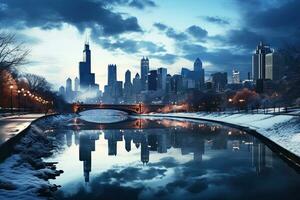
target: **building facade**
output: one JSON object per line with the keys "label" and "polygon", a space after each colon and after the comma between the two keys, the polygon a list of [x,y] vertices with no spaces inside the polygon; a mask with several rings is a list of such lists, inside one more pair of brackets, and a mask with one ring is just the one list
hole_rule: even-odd
{"label": "building facade", "polygon": [[256,49],[255,53],[252,56],[252,76],[253,80],[264,79],[266,79],[266,54],[268,54],[272,52],[269,45],[267,45],[262,42],[260,42]]}
{"label": "building facade", "polygon": [[83,61],[79,62],[79,75],[80,89],[83,90],[89,89],[92,88],[98,88],[99,91],[99,87],[96,83],[95,85],[95,74],[93,73],[91,73],[91,53],[88,42],[84,45],[83,56]]}
{"label": "building facade", "polygon": [[215,73],[211,75],[212,81],[212,86],[215,91],[219,92],[224,91],[228,82],[227,75],[227,73],[225,72],[221,73],[223,72],[219,72]]}
{"label": "building facade", "polygon": [[146,58],[143,57],[141,60],[141,80],[142,90],[147,90],[148,86],[147,87],[148,81],[149,65],[149,60],[146,56]]}
{"label": "building facade", "polygon": [[240,72],[237,70],[233,70],[232,73],[232,83],[235,84],[240,84]]}
{"label": "building facade", "polygon": [[278,53],[274,52],[272,53],[266,54],[266,79],[275,80],[273,81],[279,80],[283,77],[284,73],[283,72],[284,65],[282,56]]}

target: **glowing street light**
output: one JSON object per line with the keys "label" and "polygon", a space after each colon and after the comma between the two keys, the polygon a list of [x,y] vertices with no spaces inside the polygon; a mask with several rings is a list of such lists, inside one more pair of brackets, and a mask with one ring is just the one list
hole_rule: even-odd
{"label": "glowing street light", "polygon": [[10,91],[10,102],[11,114],[13,111],[13,103],[12,94],[13,86],[12,83],[9,87]]}
{"label": "glowing street light", "polygon": [[18,96],[18,111],[20,114],[20,98],[21,90],[17,90]]}

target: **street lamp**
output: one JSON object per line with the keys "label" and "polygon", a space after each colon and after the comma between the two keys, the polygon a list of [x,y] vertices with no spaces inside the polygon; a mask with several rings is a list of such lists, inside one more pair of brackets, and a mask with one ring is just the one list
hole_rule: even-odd
{"label": "street lamp", "polygon": [[20,115],[20,96],[21,90],[19,90],[17,91],[18,95],[18,111]]}
{"label": "street lamp", "polygon": [[26,99],[27,94],[25,93],[23,94],[24,98],[24,112],[25,110],[25,109],[27,105],[27,97]]}
{"label": "street lamp", "polygon": [[13,111],[13,99],[12,95],[13,85],[12,84],[9,86],[10,90],[10,104],[11,114]]}

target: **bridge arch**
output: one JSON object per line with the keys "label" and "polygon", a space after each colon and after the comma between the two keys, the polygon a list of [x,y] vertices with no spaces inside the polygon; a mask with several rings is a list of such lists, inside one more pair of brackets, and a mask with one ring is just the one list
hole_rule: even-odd
{"label": "bridge arch", "polygon": [[78,113],[83,111],[97,109],[108,109],[117,110],[125,112],[129,114],[140,114],[144,113],[143,106],[142,104],[125,105],[113,104],[79,104],[76,103],[72,104],[72,110],[74,113]]}

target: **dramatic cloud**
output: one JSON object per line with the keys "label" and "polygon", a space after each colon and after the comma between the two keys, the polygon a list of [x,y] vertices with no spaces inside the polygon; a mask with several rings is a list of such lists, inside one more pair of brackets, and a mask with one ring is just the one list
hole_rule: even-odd
{"label": "dramatic cloud", "polygon": [[[108,5],[106,1],[103,2],[99,1],[77,0],[76,1],[70,0],[66,0],[62,1],[58,0],[29,0],[25,1],[17,0],[3,0],[1,5],[0,14],[0,23],[2,27],[24,28],[31,27],[38,27],[45,29],[60,28],[63,23],[71,24],[78,28],[78,30],[82,31],[86,28],[90,28],[97,33],[107,35],[115,35],[127,32],[141,32],[142,30],[139,25],[136,17],[123,17],[121,13],[116,12]],[[116,1],[112,2],[116,4]]]}
{"label": "dramatic cloud", "polygon": [[201,27],[194,25],[192,26],[189,27],[189,29],[188,27],[186,31],[194,37],[198,39],[201,39],[207,36],[208,32],[204,29],[201,28]]}
{"label": "dramatic cloud", "polygon": [[300,28],[299,20],[300,18],[299,7],[300,9],[300,1],[296,0],[292,0],[294,1],[289,1],[285,4],[280,7],[272,8],[264,11],[251,13],[251,15],[249,11],[247,14],[248,17],[246,19],[247,23],[253,27],[258,28],[274,30],[283,32],[284,31],[297,28],[296,29]]}
{"label": "dramatic cloud", "polygon": [[165,54],[159,54],[153,55],[150,57],[155,58],[161,60],[162,63],[167,64],[174,64],[177,60],[179,57],[178,55],[167,53],[163,53]]}
{"label": "dramatic cloud", "polygon": [[160,46],[152,42],[148,41],[140,41],[129,39],[119,38],[115,41],[113,41],[109,39],[99,39],[97,40],[100,45],[106,49],[113,51],[120,50],[126,53],[141,53],[141,51],[145,51],[150,54],[154,54],[167,52],[166,51],[164,47],[165,46]]}
{"label": "dramatic cloud", "polygon": [[244,29],[232,29],[228,31],[225,35],[221,36],[215,37],[216,40],[221,42],[224,44],[238,48],[241,50],[245,50],[249,51],[246,53],[249,53],[255,49],[255,47],[258,43],[260,41],[265,41],[266,38],[258,33],[257,33],[246,28],[242,28]]}
{"label": "dramatic cloud", "polygon": [[177,40],[185,40],[189,37],[184,33],[182,32],[178,32],[173,29],[174,28],[169,27],[166,32],[166,35],[170,38]]}
{"label": "dramatic cloud", "polygon": [[154,26],[161,31],[165,31],[168,27],[167,25],[160,23],[154,23],[153,26]]}
{"label": "dramatic cloud", "polygon": [[155,7],[157,6],[155,2],[151,0],[132,0],[129,4],[130,6],[140,9],[145,9],[147,7]]}
{"label": "dramatic cloud", "polygon": [[[275,0],[257,1],[246,1],[236,0],[237,4],[242,8],[243,8],[242,17],[243,20],[241,26],[246,27],[257,35],[261,35],[267,42],[274,46],[278,47],[287,42],[294,44],[300,44],[299,35],[300,25],[299,23],[300,15],[299,11],[300,7],[300,1],[296,0],[282,1]],[[244,37],[248,37],[245,34]]]}
{"label": "dramatic cloud", "polygon": [[175,40],[179,40],[180,41],[188,39],[188,35],[187,34],[183,32],[177,31],[173,28],[162,23],[155,23],[152,25],[158,29],[158,30],[163,31],[166,35],[166,36]]}
{"label": "dramatic cloud", "polygon": [[228,20],[220,18],[221,17],[215,16],[205,16],[201,18],[203,18],[203,19],[209,22],[222,25],[226,25],[230,24]]}

